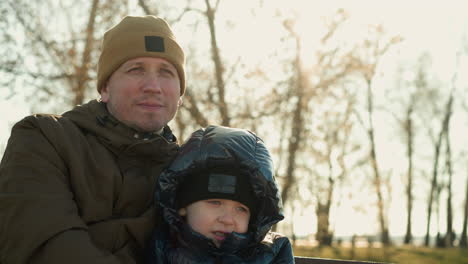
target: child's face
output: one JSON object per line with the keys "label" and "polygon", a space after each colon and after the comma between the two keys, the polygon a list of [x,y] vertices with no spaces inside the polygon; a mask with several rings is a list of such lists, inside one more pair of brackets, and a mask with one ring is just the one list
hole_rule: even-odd
{"label": "child's face", "polygon": [[186,217],[187,222],[191,227],[194,230],[212,240],[217,247],[220,247],[227,234],[232,232],[243,233],[247,233],[250,216],[250,211],[248,207],[236,201],[223,199],[209,199],[195,202],[179,210],[179,214]]}

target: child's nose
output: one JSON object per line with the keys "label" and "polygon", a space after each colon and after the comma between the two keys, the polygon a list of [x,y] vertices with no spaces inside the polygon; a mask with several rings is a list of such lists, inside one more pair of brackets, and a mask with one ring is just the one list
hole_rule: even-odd
{"label": "child's nose", "polygon": [[235,220],[235,216],[234,213],[229,210],[224,210],[222,214],[219,216],[218,220],[223,223],[227,225],[231,225],[234,224]]}

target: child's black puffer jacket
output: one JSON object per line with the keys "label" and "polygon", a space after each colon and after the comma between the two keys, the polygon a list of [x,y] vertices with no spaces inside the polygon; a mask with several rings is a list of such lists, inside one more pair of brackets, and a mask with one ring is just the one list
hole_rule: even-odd
{"label": "child's black puffer jacket", "polygon": [[[180,152],[174,161],[159,177],[155,196],[162,223],[159,223],[149,247],[149,263],[242,263],[294,263],[292,248],[288,238],[275,233],[270,232],[271,226],[283,219],[281,199],[273,173],[272,159],[262,140],[250,131],[219,126],[210,126],[205,129],[200,129],[194,132],[185,144],[181,147]],[[251,218],[248,234],[231,233],[226,239],[219,249],[207,238],[191,229],[177,213],[176,202],[176,196],[178,189],[186,176],[201,170],[211,170],[221,168],[234,168],[244,174],[248,175],[256,198],[256,214]]]}

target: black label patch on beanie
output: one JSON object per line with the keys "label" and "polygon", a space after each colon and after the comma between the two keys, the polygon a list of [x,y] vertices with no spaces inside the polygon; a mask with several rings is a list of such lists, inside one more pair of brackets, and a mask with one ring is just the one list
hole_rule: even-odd
{"label": "black label patch on beanie", "polygon": [[235,194],[236,190],[236,177],[231,175],[219,174],[217,174],[213,173],[209,175],[208,186],[208,191],[218,193]]}
{"label": "black label patch on beanie", "polygon": [[164,41],[162,37],[158,36],[145,36],[145,47],[146,51],[151,52],[165,52],[165,50]]}

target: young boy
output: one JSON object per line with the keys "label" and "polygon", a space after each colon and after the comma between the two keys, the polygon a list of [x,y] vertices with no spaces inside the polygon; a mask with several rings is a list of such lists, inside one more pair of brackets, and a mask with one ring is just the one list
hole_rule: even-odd
{"label": "young boy", "polygon": [[169,167],[159,177],[155,196],[161,219],[150,245],[149,263],[294,263],[291,244],[286,237],[270,232],[271,226],[283,219],[281,201],[274,177],[271,157],[262,140],[253,133],[246,130],[215,126],[195,131],[186,143],[182,146],[178,155]]}

